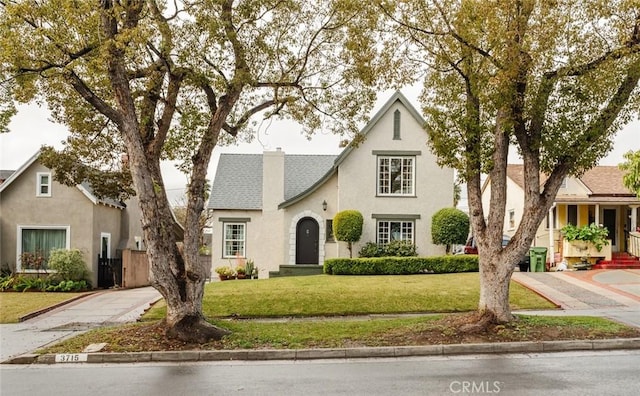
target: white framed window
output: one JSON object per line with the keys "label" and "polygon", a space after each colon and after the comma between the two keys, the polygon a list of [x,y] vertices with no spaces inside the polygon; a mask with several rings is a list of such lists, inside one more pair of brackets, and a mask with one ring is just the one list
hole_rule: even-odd
{"label": "white framed window", "polygon": [[231,258],[239,256],[242,257],[246,257],[246,253],[245,249],[246,245],[246,223],[223,223],[223,258]]}
{"label": "white framed window", "polygon": [[58,249],[70,249],[70,226],[40,226],[18,225],[17,230],[17,272],[36,272],[47,268],[47,263],[51,250]]}
{"label": "white framed window", "polygon": [[515,211],[516,210],[513,209],[509,210],[509,229],[515,229]]}
{"label": "white framed window", "polygon": [[378,156],[378,184],[377,191],[378,195],[387,196],[411,196],[415,195],[414,187],[415,183],[415,157],[409,156]]}
{"label": "white framed window", "polygon": [[379,220],[377,221],[377,244],[382,245],[386,244],[392,241],[399,240],[406,241],[414,243],[414,221]]}
{"label": "white framed window", "polygon": [[109,233],[101,233],[101,244],[100,257],[103,258],[111,258],[111,234]]}
{"label": "white framed window", "polygon": [[51,197],[51,172],[37,172],[37,185],[36,196],[41,197]]}

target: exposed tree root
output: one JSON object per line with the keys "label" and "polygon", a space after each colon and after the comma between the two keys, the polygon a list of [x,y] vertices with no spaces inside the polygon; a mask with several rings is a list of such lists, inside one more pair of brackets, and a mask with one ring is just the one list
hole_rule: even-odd
{"label": "exposed tree root", "polygon": [[479,333],[487,331],[490,327],[499,323],[494,313],[489,311],[484,311],[482,312],[476,312],[468,316],[467,322],[460,327],[460,331],[466,333]]}
{"label": "exposed tree root", "polygon": [[201,317],[197,316],[187,316],[172,326],[168,326],[165,320],[166,331],[165,333],[168,338],[177,339],[185,342],[203,344],[215,340],[220,340],[225,336],[231,334],[229,330],[215,326],[209,323]]}

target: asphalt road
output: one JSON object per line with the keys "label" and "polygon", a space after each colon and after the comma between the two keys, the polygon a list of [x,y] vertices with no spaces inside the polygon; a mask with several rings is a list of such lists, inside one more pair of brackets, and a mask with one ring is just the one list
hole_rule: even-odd
{"label": "asphalt road", "polygon": [[640,351],[571,352],[539,354],[485,355],[391,359],[300,361],[190,363],[97,365],[88,364],[26,365],[4,365],[0,367],[0,392],[1,396],[24,395],[119,395],[153,396],[170,395],[433,395],[495,394],[514,395],[638,395],[638,375],[640,371]]}

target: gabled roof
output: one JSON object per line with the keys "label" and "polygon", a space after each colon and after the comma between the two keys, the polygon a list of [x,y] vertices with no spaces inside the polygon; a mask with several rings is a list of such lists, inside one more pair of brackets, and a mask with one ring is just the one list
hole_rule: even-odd
{"label": "gabled roof", "polygon": [[[365,137],[398,100],[407,110],[419,125],[424,126],[426,122],[420,114],[404,95],[398,89],[368,122],[360,132],[360,134]],[[309,195],[326,182],[332,175],[336,173],[339,166],[357,146],[349,144],[340,154],[335,160],[333,166],[328,169],[326,173],[308,188],[292,198],[287,199],[283,203],[279,205],[279,208],[285,208],[299,201]]]}
{"label": "gabled roof", "polygon": [[[96,197],[89,183],[85,182],[76,186],[83,194],[95,204],[103,204],[109,206],[113,206],[120,209],[124,209],[127,206],[120,202],[109,198],[99,199]],[[20,177],[20,175],[34,163],[37,161],[40,155],[40,150],[31,157],[17,170],[10,175],[0,186],[0,192],[4,191],[13,181]]]}
{"label": "gabled roof", "polygon": [[[606,196],[615,197],[635,197],[635,194],[625,187],[623,183],[624,172],[616,166],[597,166],[585,172],[581,177],[576,178],[588,191],[588,196],[601,198]],[[524,190],[524,166],[521,164],[509,164],[507,167],[507,176],[517,185]],[[540,183],[544,183],[546,176],[542,175]],[[562,196],[559,192],[558,199]]]}
{"label": "gabled roof", "polygon": [[14,173],[15,173],[15,170],[0,170],[0,183],[7,179]]}
{"label": "gabled roof", "polygon": [[[209,209],[262,210],[262,154],[222,154],[217,168],[208,207]],[[338,156],[332,155],[285,155],[284,196],[285,201],[280,204],[278,208],[285,208],[303,199],[325,183],[330,177],[336,173],[339,166],[356,147],[349,145]],[[400,91],[396,91],[370,120],[359,133],[365,137],[394,104],[399,101],[420,126],[424,125],[425,121],[420,114]]]}
{"label": "gabled roof", "polygon": [[[248,210],[262,210],[263,154],[222,154],[219,161],[209,202],[208,208],[213,209]],[[309,188],[327,172],[332,167],[336,157],[335,155],[284,155],[284,196],[285,200],[293,198]]]}
{"label": "gabled roof", "polygon": [[208,207],[214,209],[258,210],[262,208],[262,191],[263,163],[261,154],[222,154],[219,160],[213,184]]}

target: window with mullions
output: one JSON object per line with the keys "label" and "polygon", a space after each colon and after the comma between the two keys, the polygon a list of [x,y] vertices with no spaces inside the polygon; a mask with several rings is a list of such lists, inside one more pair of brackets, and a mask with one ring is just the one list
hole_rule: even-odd
{"label": "window with mullions", "polygon": [[223,258],[230,258],[239,256],[241,257],[245,257],[246,225],[245,223],[224,223]]}
{"label": "window with mullions", "polygon": [[379,220],[378,223],[377,238],[377,242],[380,246],[396,240],[407,241],[413,243],[414,239],[414,222],[412,221]]}
{"label": "window with mullions", "polygon": [[415,174],[414,170],[415,164],[414,157],[402,157],[380,156],[378,159],[378,195],[414,195],[414,180]]}

